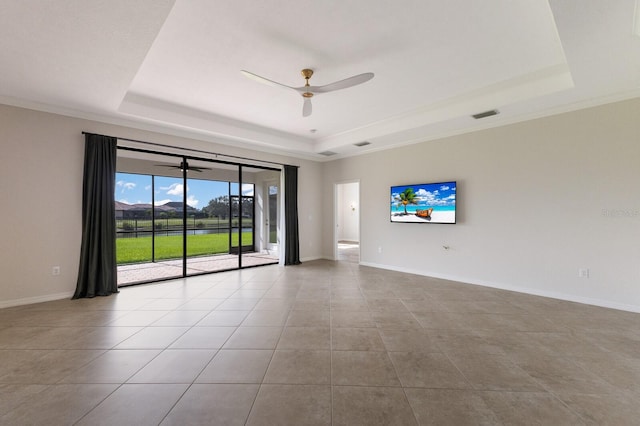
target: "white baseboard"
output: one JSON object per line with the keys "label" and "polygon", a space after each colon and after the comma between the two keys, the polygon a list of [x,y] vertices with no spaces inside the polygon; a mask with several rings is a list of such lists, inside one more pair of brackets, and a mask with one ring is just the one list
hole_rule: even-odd
{"label": "white baseboard", "polygon": [[0,301],[0,309],[5,308],[25,305],[45,302],[63,299],[69,299],[74,295],[74,291],[66,292],[32,297],[17,299],[2,301]]}
{"label": "white baseboard", "polygon": [[302,262],[306,262],[323,259],[323,257],[321,256],[312,256],[308,257],[302,258],[299,260]]}
{"label": "white baseboard", "polygon": [[360,265],[383,269],[448,280],[467,284],[476,285],[504,290],[550,298],[567,301],[631,312],[640,313],[640,306],[619,303],[605,300],[589,298],[575,295],[546,291],[524,287],[518,287],[506,284],[492,282],[481,280],[470,279],[467,277],[462,277],[445,274],[432,273],[408,268],[403,268],[390,265],[380,264],[368,262],[360,262]]}

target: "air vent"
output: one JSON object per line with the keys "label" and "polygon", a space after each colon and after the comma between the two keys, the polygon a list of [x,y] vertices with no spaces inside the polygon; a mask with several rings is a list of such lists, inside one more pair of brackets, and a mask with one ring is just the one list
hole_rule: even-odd
{"label": "air vent", "polygon": [[361,141],[363,142],[355,143],[354,144],[355,146],[360,147],[366,146],[372,144],[368,141]]}
{"label": "air vent", "polygon": [[319,154],[325,156],[332,156],[337,154],[336,152],[330,151],[322,151],[324,152],[320,152]]}
{"label": "air vent", "polygon": [[476,119],[480,119],[485,118],[491,116],[497,115],[500,112],[497,110],[490,110],[488,111],[487,111],[472,115],[473,118]]}

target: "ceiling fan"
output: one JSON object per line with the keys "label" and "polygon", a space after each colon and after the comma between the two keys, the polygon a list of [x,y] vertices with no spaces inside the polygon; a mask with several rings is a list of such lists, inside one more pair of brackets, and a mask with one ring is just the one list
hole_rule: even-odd
{"label": "ceiling fan", "polygon": [[304,69],[300,72],[306,81],[304,86],[298,87],[293,87],[270,80],[245,70],[240,71],[247,77],[262,83],[273,86],[278,86],[293,90],[299,93],[304,98],[302,116],[307,117],[311,115],[312,109],[311,98],[315,95],[334,91],[347,88],[364,83],[370,80],[374,77],[374,73],[370,72],[357,75],[336,82],[321,86],[310,86],[309,81],[314,72],[310,69]]}
{"label": "ceiling fan", "polygon": [[177,169],[183,172],[186,170],[187,172],[192,171],[197,172],[201,172],[204,170],[211,170],[211,168],[190,166],[187,161],[186,163],[186,161],[180,163],[180,165],[174,165],[156,164],[156,166],[172,168]]}

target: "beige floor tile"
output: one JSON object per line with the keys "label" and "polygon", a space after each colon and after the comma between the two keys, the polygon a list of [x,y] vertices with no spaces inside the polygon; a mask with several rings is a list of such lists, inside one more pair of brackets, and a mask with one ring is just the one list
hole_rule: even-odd
{"label": "beige floor tile", "polygon": [[380,334],[387,351],[418,352],[439,352],[441,351],[438,345],[432,339],[427,331],[422,329],[411,329],[407,330],[393,329],[381,329]]}
{"label": "beige floor tile", "polygon": [[494,390],[527,391],[532,392],[544,390],[533,378],[509,359],[505,356],[486,354],[457,354],[447,356],[473,386],[476,390]]}
{"label": "beige floor tile", "polygon": [[43,384],[54,384],[63,379],[77,369],[82,367],[105,352],[101,350],[21,350],[13,353],[8,351],[0,351],[0,357],[10,356],[0,368],[0,372],[4,373],[0,378],[0,383]]}
{"label": "beige floor tile", "polygon": [[351,328],[367,328],[376,327],[376,324],[370,312],[368,311],[353,312],[349,311],[331,311],[331,326],[334,328],[344,327]]}
{"label": "beige floor tile", "polygon": [[225,349],[275,349],[283,329],[282,327],[238,327],[234,333],[227,341],[224,346]]}
{"label": "beige floor tile", "polygon": [[446,309],[439,303],[433,300],[426,298],[428,299],[416,300],[408,300],[402,299],[403,303],[409,312],[415,313],[424,312],[446,312]]}
{"label": "beige floor tile", "polygon": [[354,351],[334,351],[332,354],[332,384],[337,385],[378,386],[400,386],[400,382],[392,363],[386,352]]}
{"label": "beige floor tile", "polygon": [[65,346],[68,349],[110,349],[114,347],[141,331],[143,327],[113,327],[90,327],[88,332],[70,339]]}
{"label": "beige floor tile", "polygon": [[396,370],[402,386],[413,388],[433,388],[456,389],[471,389],[472,386],[444,354],[438,353],[402,352],[390,352],[389,355]]}
{"label": "beige floor tile", "polygon": [[369,307],[367,303],[364,298],[360,299],[332,299],[330,304],[332,312],[336,311],[359,312],[369,312]]}
{"label": "beige floor tile", "polygon": [[330,384],[331,376],[331,351],[326,351],[276,350],[271,361],[264,379],[264,383],[277,384]]}
{"label": "beige floor tile", "polygon": [[306,311],[300,310],[292,310],[289,314],[286,324],[287,327],[313,327],[330,328],[330,312],[327,310],[310,310]]}
{"label": "beige floor tile", "polygon": [[306,425],[331,425],[331,388],[327,386],[317,386],[309,385],[299,386],[268,384],[262,384],[247,423],[252,426],[265,425],[265,426],[278,425],[284,426],[289,425],[293,426]]}
{"label": "beige floor tile", "polygon": [[330,304],[329,299],[308,298],[297,298],[291,307],[292,311],[330,311]]}
{"label": "beige floor tile", "polygon": [[258,299],[264,296],[268,289],[255,289],[247,288],[243,287],[239,289],[229,296],[230,299],[243,298],[256,298]]}
{"label": "beige floor tile", "polygon": [[295,294],[298,290],[291,291],[288,288],[286,294],[278,291],[273,293],[267,293],[264,298],[259,301],[255,306],[255,310],[260,311],[289,311],[296,302]]}
{"label": "beige floor tile", "polygon": [[7,425],[57,425],[74,424],[95,407],[118,387],[117,385],[105,384],[61,384],[50,386],[34,395],[29,402],[19,405],[4,415],[0,417],[0,424]]}
{"label": "beige floor tile", "polygon": [[138,326],[142,327],[150,325],[170,312],[166,310],[159,310],[155,311],[136,311],[130,312],[110,322],[107,326],[120,326],[125,327]]}
{"label": "beige floor tile", "polygon": [[37,394],[48,388],[49,385],[25,384],[0,384],[0,417],[24,403],[28,404],[33,401]]}
{"label": "beige floor tile", "polygon": [[630,392],[640,396],[640,358],[628,358],[618,355],[613,351],[608,357],[591,359],[587,358],[573,358],[572,361],[578,365],[584,370],[596,375],[606,381],[617,390],[623,392]]}
{"label": "beige floor tile", "polygon": [[393,425],[404,426],[417,424],[413,413],[402,388],[333,386],[333,426],[371,426],[378,425],[382,426]]}
{"label": "beige floor tile", "polygon": [[224,288],[217,286],[211,288],[200,294],[200,298],[224,299],[226,299],[236,292],[238,288]]}
{"label": "beige floor tile", "polygon": [[367,298],[367,302],[369,306],[370,311],[375,312],[407,313],[409,312],[405,305],[404,305],[400,299],[393,297],[395,298],[376,299],[378,298]]}
{"label": "beige floor tile", "polygon": [[439,329],[437,330],[427,330],[432,342],[434,342],[441,351],[447,354],[474,353],[479,353],[505,355],[504,351],[499,345],[490,343],[478,334],[470,331]]}
{"label": "beige floor tile", "polygon": [[199,350],[167,349],[161,353],[150,362],[127,381],[127,383],[192,383],[214,356],[216,352],[215,350]]}
{"label": "beige floor tile", "polygon": [[124,383],[132,376],[157,356],[161,350],[113,350],[104,353],[84,366],[74,371],[63,379],[60,383]]}
{"label": "beige floor tile", "polygon": [[330,291],[330,295],[332,299],[341,300],[360,299],[364,298],[362,292],[359,288],[355,287],[351,287],[343,288],[337,287],[339,288],[334,288]]}
{"label": "beige floor tile", "polygon": [[587,425],[596,426],[637,426],[640,415],[640,405],[637,404],[638,397],[631,398],[623,394],[599,395],[581,394],[573,394],[561,393],[557,395],[559,399],[569,407],[569,409],[578,414]]}
{"label": "beige floor tile", "polygon": [[335,328],[332,332],[332,350],[337,351],[386,351],[385,347],[379,333],[378,329],[374,328]]}
{"label": "beige floor tile", "polygon": [[499,421],[506,425],[583,425],[584,423],[578,415],[571,411],[560,401],[554,396],[548,393],[530,392],[483,392],[482,397],[487,405],[495,414]]}
{"label": "beige floor tile", "polygon": [[117,349],[163,349],[168,347],[188,330],[188,327],[146,327],[122,342],[115,347]]}
{"label": "beige floor tile", "polygon": [[254,310],[246,317],[241,326],[284,326],[289,316],[289,310]]}
{"label": "beige floor tile", "polygon": [[546,389],[554,393],[562,392],[567,393],[600,394],[611,394],[615,389],[603,379],[595,375],[581,367],[570,359],[554,357],[552,358],[542,356],[536,359],[530,358],[526,361],[516,361],[516,364],[532,377]]}
{"label": "beige floor tile", "polygon": [[228,425],[244,425],[255,399],[259,386],[246,384],[194,384],[187,391],[164,419],[161,425],[209,425],[213,424]]}
{"label": "beige floor tile", "polygon": [[179,298],[159,298],[151,301],[140,308],[140,311],[158,310],[161,311],[170,311],[176,309],[180,306],[184,304],[187,300]]}
{"label": "beige floor tile", "polygon": [[416,319],[413,314],[406,312],[372,312],[373,318],[378,328],[387,329],[421,329],[422,327],[420,323]]}
{"label": "beige floor tile", "polygon": [[228,339],[235,331],[237,327],[193,327],[183,334],[169,346],[172,349],[220,349]]}
{"label": "beige floor tile", "polygon": [[180,311],[185,310],[204,311],[210,311],[214,309],[222,303],[226,299],[220,298],[199,298],[197,299],[193,299],[186,302],[180,306],[175,310]]}
{"label": "beige floor tile", "polygon": [[[85,424],[193,424],[216,417],[227,423],[302,424],[413,424],[417,418],[421,424],[637,424],[640,389],[640,315],[632,313],[362,266],[355,263],[320,260],[286,268],[271,266],[123,288],[119,294],[91,299],[52,301],[0,310],[0,417],[0,424],[72,424],[80,419]],[[167,349],[168,344],[185,347]]]}
{"label": "beige floor tile", "polygon": [[423,328],[431,330],[442,329],[452,329],[456,330],[466,329],[461,318],[462,314],[458,313],[442,312],[414,312],[413,314],[416,319]]}
{"label": "beige floor tile", "polygon": [[215,309],[217,311],[229,311],[252,310],[256,305],[260,299],[256,298],[244,298],[240,299],[228,299],[218,305]]}
{"label": "beige floor tile", "polygon": [[177,310],[167,314],[155,322],[150,325],[153,326],[192,326],[196,324],[210,313],[208,310]]}
{"label": "beige floor tile", "polygon": [[277,346],[277,350],[330,350],[331,345],[330,328],[306,327],[285,327],[283,331]]}
{"label": "beige floor tile", "polygon": [[405,393],[420,425],[431,425],[438,426],[442,425],[463,426],[493,426],[501,423],[496,416],[483,400],[481,392],[468,390],[434,389],[405,389]]}
{"label": "beige floor tile", "polygon": [[273,354],[273,350],[221,350],[215,356],[198,377],[195,382],[199,383],[261,383],[271,360]]}
{"label": "beige floor tile", "polygon": [[[21,326],[12,326],[0,329],[0,350],[5,349],[27,349],[28,342],[46,333],[52,328],[46,327],[31,326],[27,327]],[[4,321],[9,322],[9,318]]]}
{"label": "beige floor tile", "polygon": [[124,384],[78,422],[77,425],[97,426],[108,425],[118,426],[127,425],[158,425],[172,408],[188,388],[187,384]]}
{"label": "beige floor tile", "polygon": [[197,323],[197,326],[240,326],[250,311],[246,310],[242,310],[240,311],[214,311],[205,316],[201,321]]}
{"label": "beige floor tile", "polygon": [[24,339],[21,344],[14,343],[10,348],[23,349],[68,349],[67,343],[76,339],[79,339],[88,334],[93,330],[91,328],[79,327],[40,327],[38,333],[29,337],[28,339]]}

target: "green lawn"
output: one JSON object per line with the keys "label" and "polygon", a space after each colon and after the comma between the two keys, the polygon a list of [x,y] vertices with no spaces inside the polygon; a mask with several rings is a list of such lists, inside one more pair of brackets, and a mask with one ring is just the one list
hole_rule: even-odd
{"label": "green lawn", "polygon": [[[117,264],[123,264],[145,262],[151,262],[151,248],[152,244],[151,237],[140,237],[138,238],[120,238],[116,239],[116,250]],[[229,235],[225,233],[223,234],[213,234],[191,235],[187,235],[187,257],[196,256],[229,253]],[[157,236],[155,240],[155,260],[178,259],[182,257],[183,244],[183,240],[182,236]],[[252,232],[243,232],[242,237],[243,245],[252,245]],[[237,233],[233,233],[233,245],[237,245],[238,237]]]}

